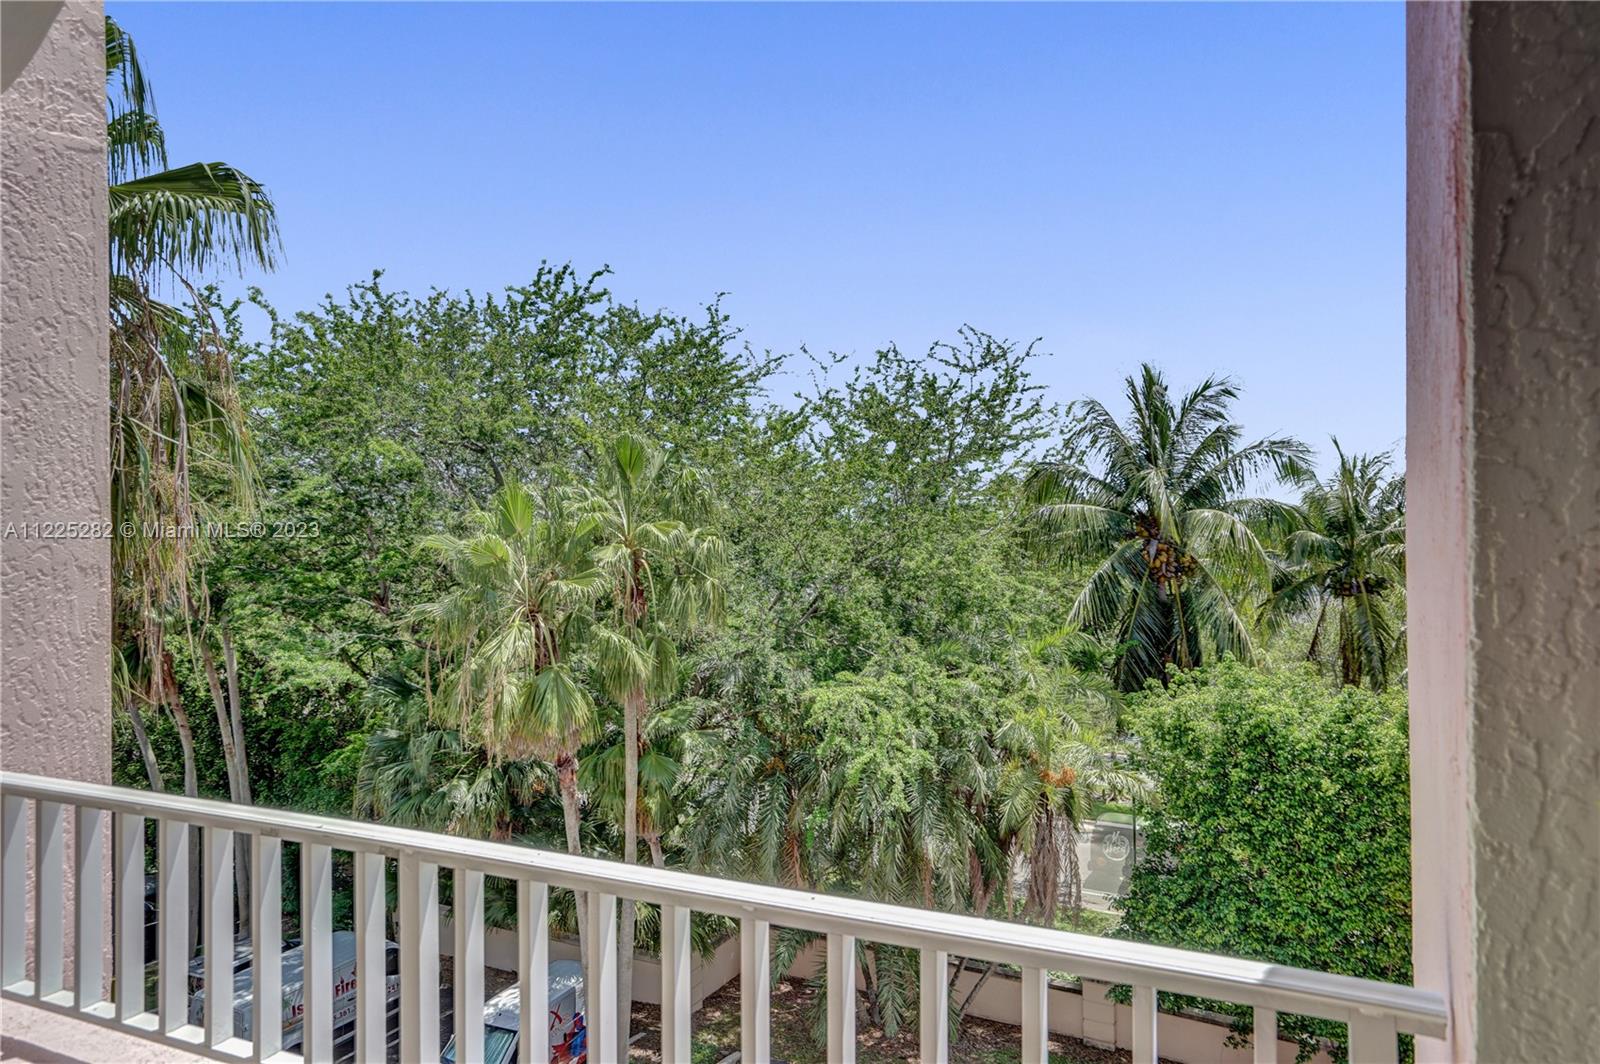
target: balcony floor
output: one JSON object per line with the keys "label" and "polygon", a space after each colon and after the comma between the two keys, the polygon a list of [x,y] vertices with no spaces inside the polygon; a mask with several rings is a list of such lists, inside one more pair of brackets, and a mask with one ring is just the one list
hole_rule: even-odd
{"label": "balcony floor", "polygon": [[0,1060],[23,1062],[27,1064],[188,1064],[208,1059],[171,1047],[155,1044],[99,1024],[73,1018],[13,1000],[0,1001]]}

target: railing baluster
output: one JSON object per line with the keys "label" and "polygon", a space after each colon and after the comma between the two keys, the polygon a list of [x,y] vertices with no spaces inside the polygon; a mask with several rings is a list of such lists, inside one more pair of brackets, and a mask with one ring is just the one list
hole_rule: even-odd
{"label": "railing baluster", "polygon": [[385,935],[385,857],[380,853],[357,852],[353,854],[354,872],[353,922],[356,939],[356,985],[355,1052],[357,1064],[383,1064],[386,1052],[387,975]]}
{"label": "railing baluster", "polygon": [[145,965],[145,820],[140,816],[119,812],[114,815],[114,891],[116,910],[113,932],[114,952],[114,970],[113,974],[117,1019],[125,1023],[146,1012],[144,983]]}
{"label": "railing baluster", "polygon": [[105,812],[100,809],[79,805],[75,811],[74,849],[75,853],[74,905],[75,919],[75,1005],[81,1011],[104,1001],[104,924],[105,902],[104,863],[104,836]]}
{"label": "railing baluster", "polygon": [[770,1064],[770,923],[754,917],[743,917],[741,921],[741,1064]]}
{"label": "railing baluster", "polygon": [[949,1016],[948,996],[949,976],[949,955],[947,951],[924,949],[920,953],[920,1059],[927,1064],[947,1064]]}
{"label": "railing baluster", "polygon": [[1253,1011],[1253,1064],[1277,1064],[1277,1013],[1273,1008],[1255,1007]]}
{"label": "railing baluster", "polygon": [[234,843],[232,830],[208,826],[204,830],[204,868],[203,907],[204,927],[203,960],[205,996],[204,1003],[204,1024],[207,1045],[215,1047],[233,1037],[233,948]]}
{"label": "railing baluster", "polygon": [[35,840],[36,862],[35,903],[35,996],[45,998],[60,992],[64,985],[64,807],[61,803],[36,801],[36,829]]}
{"label": "railing baluster", "polygon": [[[1295,1011],[1348,1023],[1351,1064],[1396,1064],[1400,1034],[1440,1037],[1450,1016],[1438,995],[1405,987],[1220,959],[1212,966],[1153,945],[1107,952],[1084,938],[1043,929],[1016,930],[955,915],[931,916],[882,905],[678,875],[393,828],[0,772],[0,979],[7,1000],[37,995],[46,1010],[107,1022],[115,1016],[124,1031],[167,1045],[185,1044],[211,1056],[243,1058],[240,1042],[248,1021],[257,1063],[281,1057],[283,1013],[281,896],[282,848],[280,834],[299,846],[304,944],[303,1055],[308,1064],[332,1057],[335,1019],[332,913],[334,847],[354,854],[356,1054],[364,1063],[386,1057],[391,955],[386,949],[385,853],[401,853],[399,915],[403,984],[401,1059],[434,1060],[440,1044],[438,868],[454,869],[457,976],[454,988],[459,1064],[482,1058],[485,877],[504,876],[518,882],[518,985],[529,1036],[521,1041],[519,1064],[548,1064],[549,879],[585,889],[590,1060],[614,1064],[627,1058],[620,1029],[618,911],[634,877],[662,906],[662,1059],[684,1063],[691,1050],[692,906],[725,910],[742,898],[740,1044],[746,1064],[771,1061],[771,919],[827,928],[827,1059],[844,1063],[856,1056],[856,938],[921,943],[920,1060],[949,1064],[950,952],[998,956],[1022,969],[1022,1060],[1044,1064],[1050,1035],[1048,968],[1072,968],[1075,958],[1100,976],[1133,984],[1132,1060],[1152,1064],[1159,1060],[1159,985],[1199,995],[1295,1005]],[[157,820],[160,916],[156,1013],[145,1009],[146,824]],[[235,918],[248,913],[253,949],[251,1013],[233,1012]],[[1273,1007],[1254,1008],[1253,1064],[1277,1064],[1279,1018]],[[106,1001],[104,909],[107,813],[111,818],[114,994]],[[189,992],[196,915],[204,919],[205,1025]],[[240,844],[250,846],[250,896],[232,896]],[[72,851],[65,861],[68,808],[74,817]],[[1109,1037],[1107,1017],[1095,1018],[1096,1037]],[[190,881],[203,865],[202,891]],[[75,954],[62,955],[69,935]]]}
{"label": "railing baluster", "polygon": [[7,794],[0,799],[0,986],[10,986],[23,980],[26,975],[26,919],[27,859],[26,799]]}
{"label": "railing baluster", "polygon": [[1021,1005],[1022,1039],[1021,1064],[1045,1064],[1048,1060],[1048,979],[1045,970],[1035,967],[1024,967],[1022,971],[1022,1001]]}
{"label": "railing baluster", "polygon": [[1396,1025],[1392,1017],[1374,1016],[1357,1012],[1351,1016],[1349,1024],[1349,1064],[1395,1064],[1398,1059],[1398,1046]]}
{"label": "railing baluster", "polygon": [[440,1050],[439,1021],[438,866],[411,854],[402,854],[399,863],[399,943],[401,950],[401,1060],[420,1061],[432,1059]]}
{"label": "railing baluster", "polygon": [[271,1057],[281,1049],[283,1029],[282,1012],[282,844],[280,839],[256,834],[252,839],[251,869],[252,1001],[252,1030],[255,1060],[259,1062]]}
{"label": "railing baluster", "polygon": [[484,873],[457,866],[454,870],[452,917],[454,931],[454,1022],[458,1064],[482,1064],[484,1051]]}
{"label": "railing baluster", "polygon": [[1134,986],[1133,993],[1132,1064],[1157,1064],[1158,1056],[1157,1033],[1157,993],[1154,987]]}
{"label": "railing baluster", "polygon": [[855,936],[830,932],[827,937],[827,1023],[828,1057],[831,1064],[854,1064],[856,1055],[856,975]]}
{"label": "railing baluster", "polygon": [[304,842],[301,846],[302,868],[301,916],[303,948],[303,1053],[306,1060],[320,1063],[332,1060],[333,967],[331,945],[332,852],[330,846]]}
{"label": "railing baluster", "polygon": [[590,1054],[597,1062],[621,1060],[617,1044],[620,1040],[618,988],[618,899],[614,894],[592,893],[588,897],[590,932],[590,978],[594,987],[587,988],[586,1001],[590,1014],[586,1019],[591,1048]]}
{"label": "railing baluster", "polygon": [[690,1064],[692,1054],[691,1041],[691,993],[692,987],[690,929],[691,910],[683,906],[663,905],[661,913],[661,1045],[664,1064]]}
{"label": "railing baluster", "polygon": [[189,960],[189,893],[190,829],[184,822],[163,818],[158,825],[158,887],[159,901],[158,1002],[159,1026],[162,1033],[170,1033],[186,1025],[188,1004],[187,975]]}
{"label": "railing baluster", "polygon": [[[518,896],[518,963],[520,1002],[520,1015],[524,1017],[547,1017],[549,1012],[548,995],[548,886],[543,883],[520,879],[517,884]],[[549,1037],[533,1037],[519,1037],[519,1064],[549,1064]],[[529,1031],[540,1029],[545,1025],[530,1022]]]}

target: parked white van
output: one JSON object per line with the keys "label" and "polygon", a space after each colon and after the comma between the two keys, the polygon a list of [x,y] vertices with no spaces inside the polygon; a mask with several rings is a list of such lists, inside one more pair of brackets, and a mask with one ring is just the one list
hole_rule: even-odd
{"label": "parked white van", "polygon": [[[548,964],[548,1037],[552,1064],[585,1064],[587,1035],[584,1017],[584,994],[581,967],[576,960],[555,960]],[[519,987],[513,986],[492,997],[484,1006],[484,1064],[509,1064],[517,1059],[521,1026]],[[442,1064],[456,1064],[456,1040],[452,1037],[441,1054]]]}
{"label": "parked white van", "polygon": [[[333,1022],[335,1046],[353,1035],[355,1017],[356,961],[356,938],[352,931],[335,931],[331,937],[333,972]],[[303,974],[304,958],[303,946],[296,946],[283,952],[281,974],[282,998],[283,1050],[299,1049],[303,1040],[304,986]],[[253,975],[249,943],[242,943],[235,948],[233,987],[234,1032],[238,1037],[249,1038],[252,1032]],[[399,975],[399,948],[394,942],[386,942],[385,1000],[391,1038],[398,1029]],[[189,976],[192,993],[189,1006],[189,1023],[203,1024],[205,995],[203,959],[197,959],[190,967]]]}

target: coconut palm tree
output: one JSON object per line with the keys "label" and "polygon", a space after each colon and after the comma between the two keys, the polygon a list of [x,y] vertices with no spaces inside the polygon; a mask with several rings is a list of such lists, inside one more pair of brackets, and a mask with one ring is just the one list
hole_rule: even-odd
{"label": "coconut palm tree", "polygon": [[[250,507],[254,478],[244,417],[233,383],[227,346],[206,309],[196,278],[217,268],[272,267],[278,242],[273,202],[259,183],[227,163],[194,163],[169,169],[163,130],[156,117],[153,94],[130,36],[110,17],[105,18],[106,39],[112,445],[112,513],[120,534],[112,541],[122,630],[140,645],[134,656],[152,666],[117,670],[121,682],[142,678],[149,688],[123,691],[117,700],[135,714],[141,705],[167,706],[177,719],[183,710],[168,682],[165,620],[189,617],[189,602],[206,600],[188,592],[203,538],[161,534],[157,529],[189,528],[208,519],[218,501]],[[228,766],[235,800],[248,801],[247,781],[241,786],[243,758],[234,756]],[[158,298],[169,291],[185,294],[192,309],[187,312]],[[196,775],[186,761],[185,780]]]}
{"label": "coconut palm tree", "polygon": [[1039,546],[1067,561],[1093,567],[1069,614],[1072,622],[1094,633],[1108,634],[1119,647],[1112,674],[1121,690],[1136,690],[1152,677],[1164,681],[1169,666],[1187,669],[1200,665],[1208,648],[1249,661],[1256,656],[1248,624],[1254,596],[1267,594],[1270,568],[1258,531],[1265,525],[1287,522],[1294,508],[1271,499],[1245,496],[1244,492],[1258,476],[1301,484],[1309,477],[1309,450],[1287,436],[1243,443],[1241,428],[1229,419],[1238,391],[1228,379],[1208,378],[1175,402],[1162,375],[1148,364],[1126,380],[1127,419],[1120,423],[1103,404],[1089,398],[1074,406],[1075,420],[1057,459],[1036,466],[1025,481],[1026,523]]}
{"label": "coconut palm tree", "polygon": [[1335,438],[1338,469],[1324,482],[1306,490],[1301,504],[1305,525],[1287,536],[1264,614],[1270,628],[1291,617],[1316,613],[1306,658],[1318,660],[1330,605],[1336,615],[1340,677],[1345,685],[1359,686],[1363,681],[1382,691],[1403,655],[1400,648],[1402,625],[1394,600],[1402,592],[1405,572],[1404,476],[1392,475],[1389,455],[1346,455]]}
{"label": "coconut palm tree", "polygon": [[[597,454],[597,486],[588,492],[584,512],[596,523],[594,558],[610,584],[610,607],[594,634],[597,683],[623,710],[624,793],[622,830],[624,862],[636,864],[640,824],[639,773],[642,726],[651,699],[670,694],[678,685],[677,639],[686,632],[721,618],[724,596],[721,578],[726,546],[715,531],[699,523],[710,518],[711,498],[702,473],[692,467],[668,460],[667,454],[641,438],[624,434],[613,440]],[[624,1001],[631,1001],[632,949],[623,950],[618,987]],[[634,906],[622,907],[620,941],[633,942]],[[626,1045],[631,1017],[622,1009],[620,1037]]]}
{"label": "coconut palm tree", "polygon": [[578,752],[596,734],[597,712],[574,660],[585,637],[592,608],[607,584],[590,551],[598,522],[575,511],[569,494],[551,489],[538,498],[531,489],[513,482],[496,493],[488,510],[474,514],[475,533],[464,538],[437,534],[424,541],[443,561],[452,584],[440,598],[417,606],[411,615],[429,647],[429,673],[437,667],[435,716],[455,727],[464,741],[481,746],[494,764],[539,758],[553,765],[561,801],[568,852],[580,854]]}

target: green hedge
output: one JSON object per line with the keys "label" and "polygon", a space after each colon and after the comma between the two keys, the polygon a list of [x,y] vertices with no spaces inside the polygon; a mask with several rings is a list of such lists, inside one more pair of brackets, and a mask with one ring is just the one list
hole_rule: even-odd
{"label": "green hedge", "polygon": [[[1333,688],[1310,667],[1267,673],[1227,662],[1174,678],[1169,689],[1153,688],[1136,697],[1131,716],[1146,768],[1159,783],[1158,800],[1140,818],[1145,852],[1121,904],[1124,916],[1116,936],[1402,983],[1411,981],[1408,762],[1405,695]],[[1343,1038],[1343,1027],[1286,1016],[1281,1027],[1286,1035]]]}

